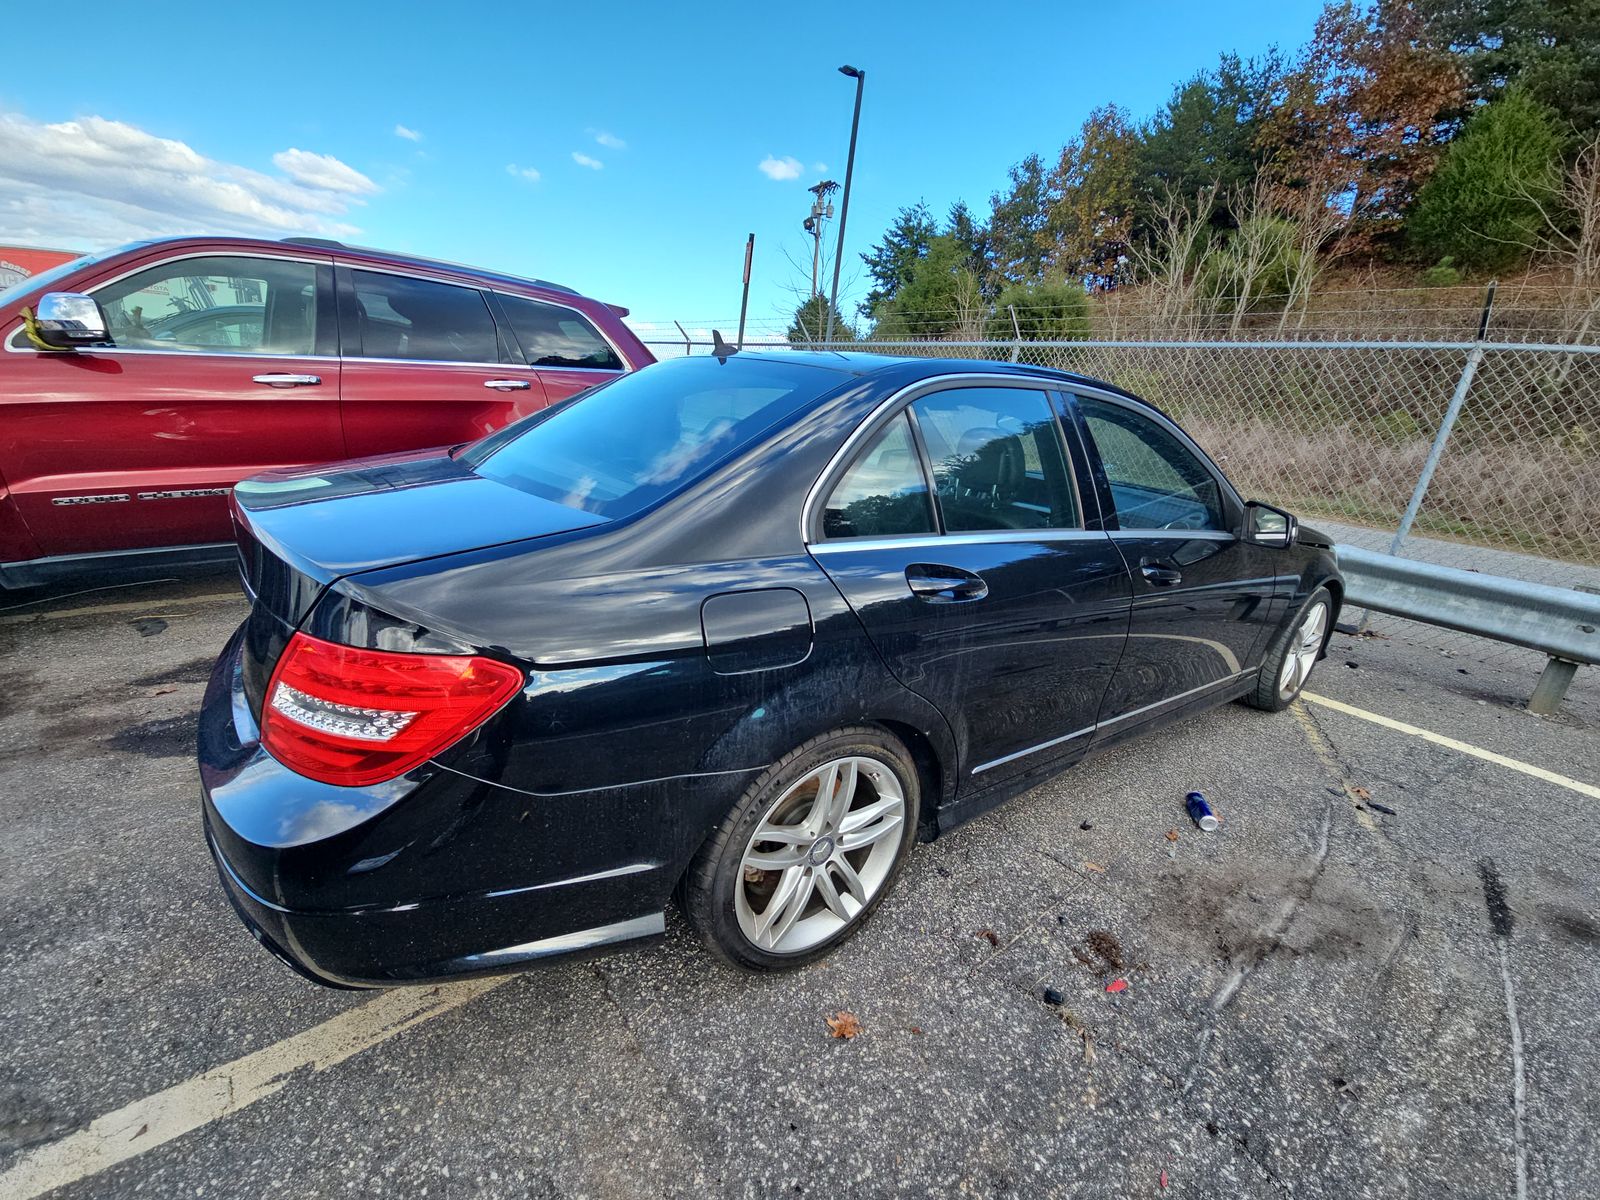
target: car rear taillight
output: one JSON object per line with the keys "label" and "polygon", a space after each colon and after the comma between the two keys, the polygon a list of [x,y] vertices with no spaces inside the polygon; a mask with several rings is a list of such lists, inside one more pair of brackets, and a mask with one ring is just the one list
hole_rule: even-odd
{"label": "car rear taillight", "polygon": [[391,652],[350,647],[295,633],[283,652],[268,687],[262,714],[261,744],[278,761],[313,780],[345,786],[362,786],[395,778],[441,752],[481,725],[520,688],[524,675],[511,665],[482,657]]}

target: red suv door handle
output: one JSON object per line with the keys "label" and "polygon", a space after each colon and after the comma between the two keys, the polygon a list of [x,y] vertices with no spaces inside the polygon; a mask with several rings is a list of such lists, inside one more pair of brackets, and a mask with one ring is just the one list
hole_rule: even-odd
{"label": "red suv door handle", "polygon": [[528,390],[531,385],[528,380],[508,379],[485,380],[484,387],[502,391],[517,390]]}
{"label": "red suv door handle", "polygon": [[275,387],[320,386],[321,380],[320,376],[305,374],[270,373],[252,376],[252,381],[256,383]]}

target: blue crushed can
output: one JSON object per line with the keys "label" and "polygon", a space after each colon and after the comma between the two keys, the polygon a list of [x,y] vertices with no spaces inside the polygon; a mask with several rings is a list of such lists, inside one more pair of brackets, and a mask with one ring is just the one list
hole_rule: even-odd
{"label": "blue crushed can", "polygon": [[1203,831],[1210,832],[1216,830],[1221,822],[1201,792],[1196,791],[1186,794],[1186,809],[1192,821]]}

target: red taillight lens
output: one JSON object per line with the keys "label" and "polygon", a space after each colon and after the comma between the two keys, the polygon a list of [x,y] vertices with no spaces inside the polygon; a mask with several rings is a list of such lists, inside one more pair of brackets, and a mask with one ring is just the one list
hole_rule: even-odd
{"label": "red taillight lens", "polygon": [[390,652],[343,646],[296,632],[282,654],[268,688],[262,714],[261,744],[276,760],[306,776],[332,785],[361,786],[392,779],[428,760],[479,726],[514,694],[523,683],[523,673],[504,663],[480,657]]}

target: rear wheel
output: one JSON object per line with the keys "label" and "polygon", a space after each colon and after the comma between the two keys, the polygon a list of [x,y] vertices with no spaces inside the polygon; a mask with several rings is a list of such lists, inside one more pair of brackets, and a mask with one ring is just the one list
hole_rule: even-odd
{"label": "rear wheel", "polygon": [[755,781],[692,862],[684,884],[685,910],[712,950],[729,963],[752,970],[790,969],[814,961],[854,934],[879,903],[903,867],[916,836],[920,799],[917,771],[903,745],[882,730],[857,726],[823,734],[792,751]]}
{"label": "rear wheel", "polygon": [[1280,629],[1267,649],[1255,688],[1243,698],[1249,706],[1268,711],[1280,711],[1288,707],[1300,693],[1321,653],[1327,637],[1333,610],[1331,594],[1320,586],[1310,597],[1295,618]]}

